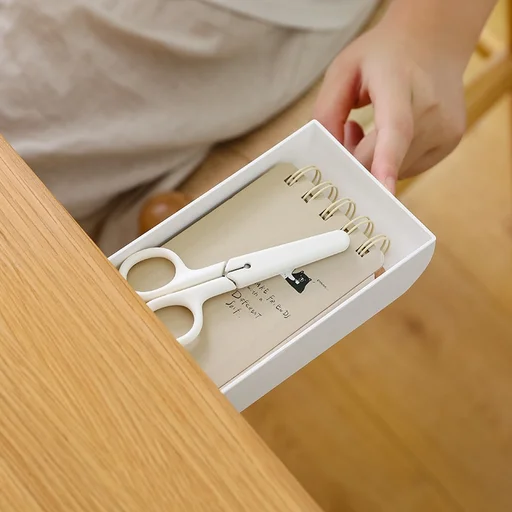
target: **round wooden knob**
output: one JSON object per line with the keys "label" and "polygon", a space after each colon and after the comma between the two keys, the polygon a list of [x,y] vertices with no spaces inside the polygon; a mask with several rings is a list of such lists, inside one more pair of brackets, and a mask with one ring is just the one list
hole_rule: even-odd
{"label": "round wooden knob", "polygon": [[139,227],[140,235],[151,229],[164,220],[177,212],[182,208],[191,202],[191,198],[180,192],[171,192],[159,194],[149,199],[142,208],[139,219]]}

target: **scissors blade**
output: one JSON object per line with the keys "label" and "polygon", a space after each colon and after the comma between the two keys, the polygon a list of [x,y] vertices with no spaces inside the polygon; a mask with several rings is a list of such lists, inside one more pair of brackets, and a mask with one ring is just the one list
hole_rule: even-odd
{"label": "scissors blade", "polygon": [[318,235],[230,259],[226,264],[225,275],[235,283],[239,289],[284,273],[293,271],[297,268],[345,251],[350,246],[350,237],[345,231],[336,230]]}

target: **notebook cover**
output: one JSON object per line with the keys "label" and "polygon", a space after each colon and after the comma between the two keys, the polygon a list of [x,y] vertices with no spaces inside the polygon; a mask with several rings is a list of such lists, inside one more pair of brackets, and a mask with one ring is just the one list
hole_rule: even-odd
{"label": "notebook cover", "polygon": [[[355,251],[367,238],[359,229],[350,235],[351,245],[345,252],[297,269],[292,276],[278,276],[265,281],[209,300],[204,305],[204,325],[200,335],[188,349],[202,368],[219,387],[225,384],[310,323],[375,274],[383,265],[383,253],[374,247],[363,258]],[[305,177],[290,187],[285,181],[297,168],[293,164],[281,163],[271,168],[258,179],[169,241],[163,245],[177,253],[189,268],[199,268],[237,256],[343,227],[350,220],[338,211],[326,222],[319,214],[332,202],[325,196],[318,197],[307,203],[301,197],[315,185]],[[153,289],[167,283],[173,275],[173,264],[161,258],[138,263],[128,274],[128,281],[137,290]],[[185,333],[193,323],[189,310],[173,307],[155,312],[176,338]]]}

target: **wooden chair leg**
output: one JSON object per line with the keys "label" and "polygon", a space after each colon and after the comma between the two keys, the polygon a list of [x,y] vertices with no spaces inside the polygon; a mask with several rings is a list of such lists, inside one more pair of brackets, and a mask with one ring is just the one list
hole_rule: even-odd
{"label": "wooden chair leg", "polygon": [[183,193],[176,191],[172,191],[170,192],[162,193],[155,196],[148,200],[143,207],[139,219],[139,233],[142,234],[151,229],[155,226],[181,209],[192,201],[192,199]]}

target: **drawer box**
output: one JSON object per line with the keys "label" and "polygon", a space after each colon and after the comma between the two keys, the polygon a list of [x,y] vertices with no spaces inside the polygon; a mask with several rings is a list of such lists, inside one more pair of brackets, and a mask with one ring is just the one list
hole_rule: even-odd
{"label": "drawer box", "polygon": [[385,258],[385,272],[364,284],[340,305],[328,311],[315,322],[258,361],[220,388],[237,410],[242,411],[391,303],[407,291],[424,271],[433,256],[436,237],[392,195],[317,121],[311,121],[300,129],[172,216],[112,255],[109,259],[117,269],[129,255],[142,249],[163,244],[248,185],[277,163],[290,162],[299,168],[314,164],[321,169],[324,178],[343,190],[343,195],[354,199],[358,209],[373,220],[376,232],[385,234],[391,239],[391,247]]}

